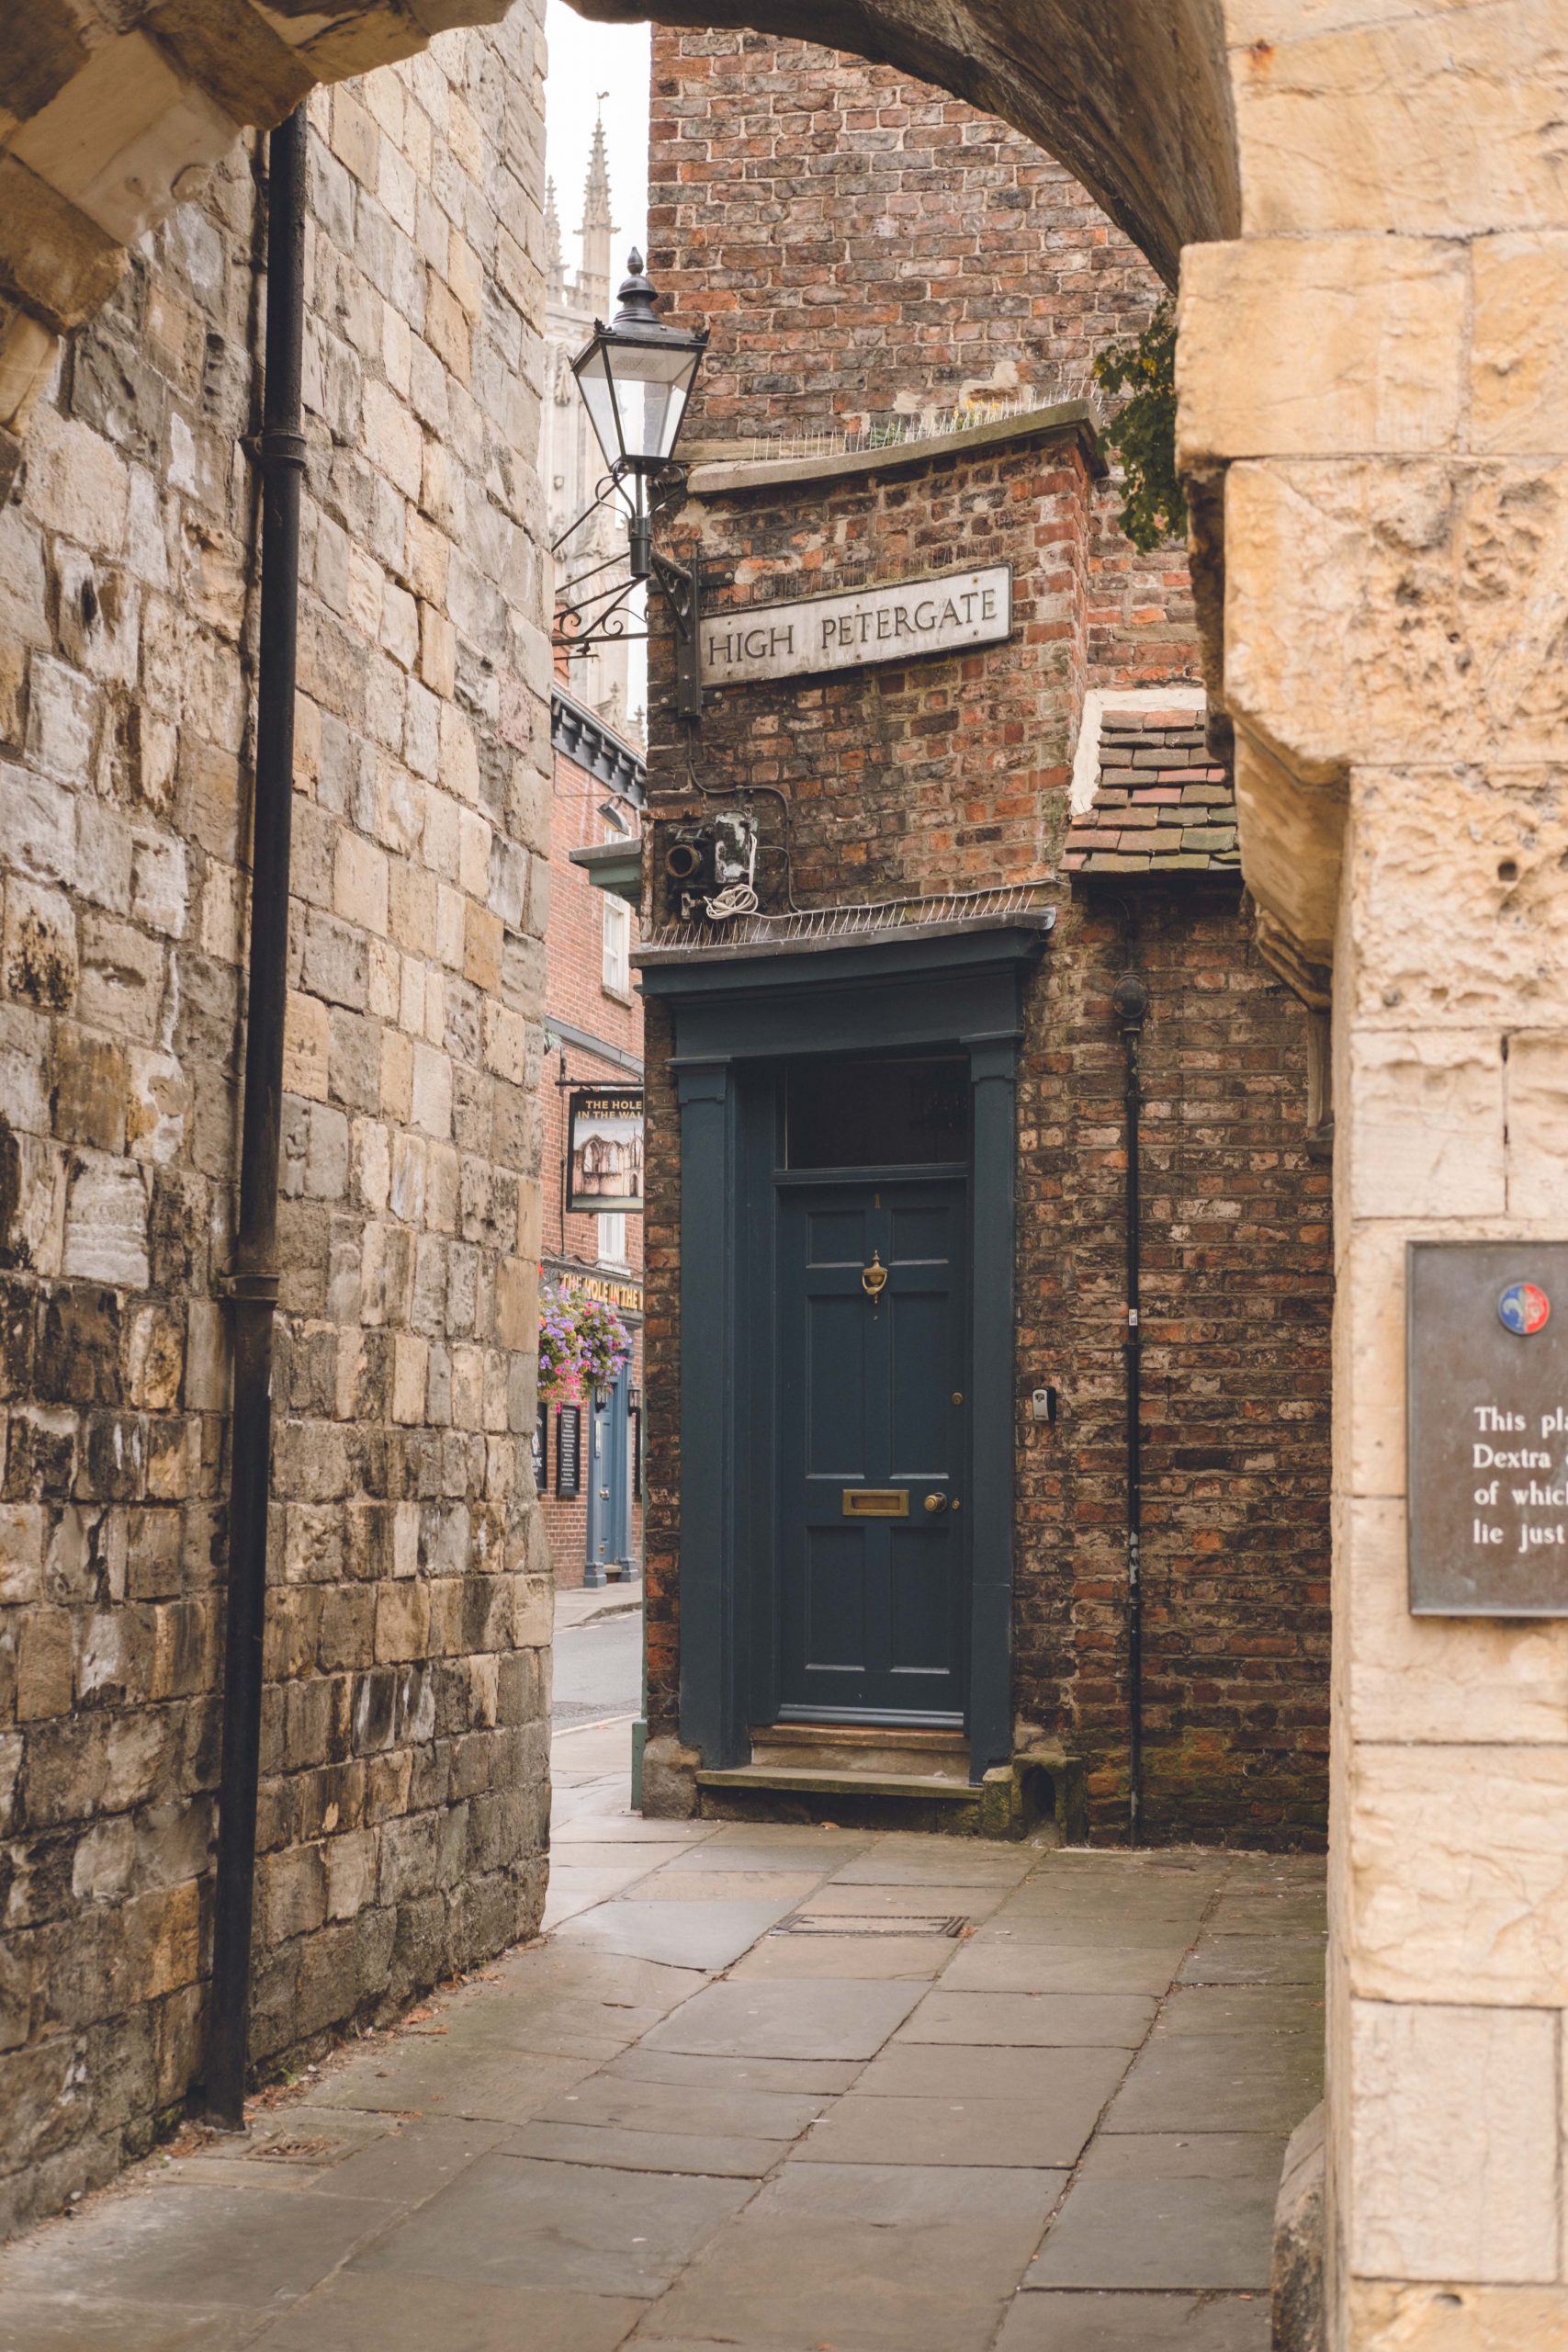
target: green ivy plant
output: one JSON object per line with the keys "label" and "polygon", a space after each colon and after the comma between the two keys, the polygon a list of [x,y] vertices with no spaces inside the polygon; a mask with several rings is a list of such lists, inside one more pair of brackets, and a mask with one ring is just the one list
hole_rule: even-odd
{"label": "green ivy plant", "polygon": [[1186,534],[1187,505],[1176,468],[1175,313],[1170,298],[1164,299],[1136,341],[1108,348],[1093,362],[1094,379],[1106,393],[1130,395],[1104,427],[1102,437],[1123,469],[1125,499],[1119,522],[1138,551],[1148,553],[1170,538]]}

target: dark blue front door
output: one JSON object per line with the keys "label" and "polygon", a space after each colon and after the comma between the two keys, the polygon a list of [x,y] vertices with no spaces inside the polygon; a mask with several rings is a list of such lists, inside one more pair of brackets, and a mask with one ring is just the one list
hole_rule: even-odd
{"label": "dark blue front door", "polygon": [[962,1724],[964,1708],[968,1592],[964,1477],[967,1451],[965,1186],[962,1181],[870,1175],[851,1182],[779,1182],[777,1488],[780,1509],[780,1717],[797,1720],[909,1720]]}

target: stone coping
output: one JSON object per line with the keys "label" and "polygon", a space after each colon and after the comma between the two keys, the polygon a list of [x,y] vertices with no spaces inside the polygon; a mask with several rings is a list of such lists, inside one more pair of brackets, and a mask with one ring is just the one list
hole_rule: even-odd
{"label": "stone coping", "polygon": [[1088,402],[1076,401],[1041,407],[969,427],[882,447],[789,458],[742,460],[725,457],[722,444],[697,444],[685,486],[692,496],[704,498],[801,483],[855,478],[917,469],[942,457],[974,454],[1033,438],[1076,437],[1096,480],[1107,474],[1095,413]]}

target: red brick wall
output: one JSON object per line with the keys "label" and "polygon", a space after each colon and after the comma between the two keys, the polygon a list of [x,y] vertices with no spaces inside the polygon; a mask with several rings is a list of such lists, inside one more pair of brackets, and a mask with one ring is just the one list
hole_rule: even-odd
{"label": "red brick wall", "polygon": [[[1019,1088],[1020,1513],[1014,1628],[1016,1709],[1089,1760],[1092,1819],[1111,1835],[1125,1824],[1126,1676],[1125,1061],[1110,991],[1129,961],[1126,918],[1136,922],[1131,957],[1151,995],[1141,1050],[1142,1459],[1146,1803],[1155,1834],[1292,1845],[1322,1835],[1327,1746],[1330,1172],[1305,1143],[1306,1013],[1257,956],[1249,912],[1234,885],[1200,883],[1065,904],[1032,1004]],[[1037,1427],[1023,1410],[1031,1388],[1047,1382],[1061,1391],[1057,1426]]]}
{"label": "red brick wall", "polygon": [[[1030,999],[1019,1089],[1020,1311],[1014,1711],[1087,1759],[1096,1835],[1124,1833],[1126,1755],[1122,1052],[1109,990],[1124,960],[1122,901],[1077,903],[1055,869],[1084,687],[1197,680],[1187,571],[1178,550],[1134,560],[1070,431],[964,454],[891,458],[881,472],[705,494],[688,508],[685,535],[734,577],[722,603],[1002,560],[1014,564],[1018,634],[999,647],[710,696],[695,755],[702,783],[766,786],[788,801],[794,895],[805,906],[1034,879],[1052,883],[1061,919]],[[1321,1836],[1326,1751],[1328,1175],[1306,1149],[1306,1013],[1259,963],[1235,885],[1138,891],[1136,956],[1149,989],[1144,1174],[1147,1817],[1152,1834],[1286,1845]],[[746,37],[655,32],[653,274],[714,330],[698,435],[888,414],[907,391],[944,403],[1007,356],[1044,401],[1081,396],[1092,350],[1145,316],[1153,280],[1060,170],[954,102],[849,59]],[[678,1143],[662,1012],[649,1016],[649,1634],[650,1730],[675,1728],[678,1677]],[[695,811],[672,721],[659,703],[668,650],[656,644],[650,804],[656,821]],[[784,904],[784,823],[777,801],[759,798],[763,904]],[[1064,1400],[1055,1430],[1027,1418],[1028,1391],[1051,1381]]]}
{"label": "red brick wall", "polygon": [[[570,863],[570,851],[615,838],[598,810],[613,795],[601,780],[558,752],[554,761],[549,914],[546,936],[546,1028],[554,1018],[636,1057],[642,1055],[643,1012],[639,998],[606,989],[603,978],[604,893],[594,888],[584,869]],[[616,1063],[569,1042],[547,1057],[541,1071],[542,1174],[541,1253],[545,1260],[593,1270],[598,1262],[598,1227],[594,1215],[564,1215],[568,1088],[558,1084],[637,1084],[636,1075]],[[544,1514],[558,1588],[577,1587],[583,1583],[587,1520],[586,1492],[572,1499],[556,1496],[557,1430],[551,1425]],[[640,1282],[643,1259],[642,1218],[627,1215],[626,1258],[631,1279]],[[642,1386],[641,1339],[636,1317],[620,1309],[633,1332],[633,1384]],[[633,1500],[632,1549],[640,1546],[641,1506]],[[589,1416],[584,1408],[582,1439],[585,1485]],[[631,937],[635,948],[638,926],[633,916]]]}
{"label": "red brick wall", "polygon": [[[653,28],[649,266],[672,314],[702,319],[713,334],[687,431],[694,444],[804,435],[949,410],[960,402],[1100,401],[1090,371],[1100,351],[1139,334],[1161,296],[1156,273],[1064,167],[1013,130],[943,93],[850,55],[763,36]],[[1095,684],[1127,685],[1196,674],[1177,651],[1193,635],[1190,579],[1179,555],[1138,556],[1114,526],[1122,497],[1112,479],[1093,498],[1087,654]]]}

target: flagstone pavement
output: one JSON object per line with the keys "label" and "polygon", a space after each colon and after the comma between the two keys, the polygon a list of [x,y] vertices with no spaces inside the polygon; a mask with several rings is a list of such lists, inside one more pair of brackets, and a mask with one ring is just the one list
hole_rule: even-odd
{"label": "flagstone pavement", "polygon": [[1072,1851],[840,1828],[646,1822],[627,1811],[626,1724],[558,1737],[550,1932],[392,2031],[355,2043],[235,2139],[145,2163],[0,2259],[0,2352],[1268,2352],[1270,2217],[1286,2136],[1320,2094],[1323,1957],[1322,1864],[1240,1853]]}

